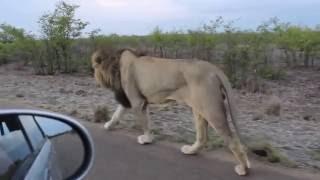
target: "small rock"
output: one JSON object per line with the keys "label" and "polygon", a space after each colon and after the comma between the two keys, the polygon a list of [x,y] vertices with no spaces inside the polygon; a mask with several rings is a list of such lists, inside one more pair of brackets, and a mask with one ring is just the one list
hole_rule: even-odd
{"label": "small rock", "polygon": [[311,115],[305,115],[304,114],[303,119],[307,121],[315,120],[315,118]]}
{"label": "small rock", "polygon": [[73,93],[73,91],[71,90],[65,90],[64,88],[60,88],[59,91],[60,93],[65,94]]}
{"label": "small rock", "polygon": [[263,114],[261,112],[257,112],[253,114],[252,119],[252,120],[257,121],[258,120],[262,120],[263,118]]}
{"label": "small rock", "polygon": [[72,116],[76,115],[78,113],[76,109],[72,109],[74,110],[71,110],[69,114]]}
{"label": "small rock", "polygon": [[272,96],[267,103],[265,110],[265,112],[267,115],[271,115],[278,116],[280,115],[281,106],[281,102],[279,97],[273,96]]}
{"label": "small rock", "polygon": [[86,96],[87,94],[87,92],[83,90],[79,90],[74,93],[77,95],[82,96]]}
{"label": "small rock", "polygon": [[239,92],[243,95],[246,95],[248,93],[244,90],[242,90]]}
{"label": "small rock", "polygon": [[94,115],[93,122],[107,122],[109,119],[109,111],[108,107],[104,106],[98,106],[94,111]]}
{"label": "small rock", "polygon": [[16,94],[16,97],[21,98],[25,97],[24,96],[23,94]]}
{"label": "small rock", "polygon": [[266,157],[268,156],[268,154],[266,150],[262,149],[255,149],[257,150],[252,150],[253,153],[259,156]]}

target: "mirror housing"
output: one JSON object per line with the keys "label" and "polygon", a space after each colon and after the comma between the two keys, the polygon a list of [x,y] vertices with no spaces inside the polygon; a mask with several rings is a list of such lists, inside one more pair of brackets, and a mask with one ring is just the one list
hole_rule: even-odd
{"label": "mirror housing", "polygon": [[[91,168],[93,164],[94,156],[94,148],[93,141],[89,133],[86,128],[73,118],[63,115],[55,113],[45,111],[28,109],[2,109],[0,112],[0,141],[3,134],[4,136],[5,130],[2,125],[2,118],[9,117],[27,116],[36,117],[41,117],[50,119],[55,120],[71,127],[72,131],[78,135],[81,140],[83,148],[83,160],[81,164],[74,172],[74,173],[65,179],[83,179]],[[26,134],[24,127],[21,134]],[[0,168],[0,177],[2,177],[1,174],[1,165]],[[21,123],[25,119],[20,119]],[[6,120],[10,122],[10,118]],[[0,154],[0,160],[1,158],[1,152]],[[39,123],[38,126],[39,128]],[[44,172],[47,173],[49,172]]]}

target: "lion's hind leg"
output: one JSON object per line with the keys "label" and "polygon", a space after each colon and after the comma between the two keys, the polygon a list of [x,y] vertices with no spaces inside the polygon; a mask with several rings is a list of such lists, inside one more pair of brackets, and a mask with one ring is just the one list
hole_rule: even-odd
{"label": "lion's hind leg", "polygon": [[194,120],[196,133],[196,141],[191,145],[186,145],[182,146],[181,151],[185,154],[194,154],[198,152],[206,144],[207,140],[207,132],[208,124],[206,120],[198,113],[194,110],[193,112],[194,116]]}
{"label": "lion's hind leg", "polygon": [[244,148],[239,139],[240,138],[233,137],[229,143],[228,144],[230,145],[228,145],[230,149],[234,155],[236,159],[241,163],[235,167],[235,170],[238,175],[245,175],[249,172],[247,172],[250,165],[246,152],[244,149]]}
{"label": "lion's hind leg", "polygon": [[216,130],[217,134],[221,136],[226,144],[227,144],[229,148],[235,157],[239,164],[235,166],[235,170],[238,175],[246,175],[248,172],[248,161],[249,163],[246,152],[238,137],[233,134],[229,126],[226,116],[225,109],[221,109],[218,107],[224,107],[222,106],[218,106],[216,111],[208,113],[208,123]]}

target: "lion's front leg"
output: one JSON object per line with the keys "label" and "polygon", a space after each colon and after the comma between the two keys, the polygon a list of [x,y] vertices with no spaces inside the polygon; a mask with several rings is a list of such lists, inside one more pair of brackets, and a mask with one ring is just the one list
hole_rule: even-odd
{"label": "lion's front leg", "polygon": [[196,134],[196,141],[191,145],[183,145],[181,149],[182,153],[187,154],[195,154],[206,144],[207,140],[207,132],[208,124],[206,120],[199,114],[194,111],[193,110],[194,115],[194,119]]}
{"label": "lion's front leg", "polygon": [[137,111],[137,116],[141,124],[142,129],[144,134],[139,136],[138,136],[137,140],[139,144],[147,144],[152,143],[152,142],[154,138],[152,134],[150,129],[149,116],[149,112],[147,106],[143,107],[142,110]]}
{"label": "lion's front leg", "polygon": [[116,110],[113,114],[111,120],[110,120],[104,124],[104,128],[107,130],[110,130],[123,116],[123,115],[127,110],[126,108],[121,105],[118,105],[117,109]]}

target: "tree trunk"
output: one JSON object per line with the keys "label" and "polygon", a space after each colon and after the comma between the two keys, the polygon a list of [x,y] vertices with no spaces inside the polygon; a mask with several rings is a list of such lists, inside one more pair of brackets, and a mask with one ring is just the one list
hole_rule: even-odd
{"label": "tree trunk", "polygon": [[153,51],[153,55],[156,56],[157,56],[157,46],[154,46]]}
{"label": "tree trunk", "polygon": [[293,62],[293,66],[297,66],[297,59],[296,54],[294,50],[292,50],[291,53]]}
{"label": "tree trunk", "polygon": [[164,57],[163,50],[162,46],[159,46],[160,52],[160,56],[162,59],[163,55]]}
{"label": "tree trunk", "polygon": [[59,53],[57,48],[54,48],[56,62],[57,64],[57,68],[58,72],[61,71],[61,64],[59,56]]}
{"label": "tree trunk", "polygon": [[191,57],[193,60],[194,56],[194,48],[192,48],[191,53]]}
{"label": "tree trunk", "polygon": [[70,70],[69,65],[69,60],[68,55],[67,48],[64,44],[61,48],[62,52],[62,57],[64,61],[64,71],[65,73],[69,73],[69,68]]}
{"label": "tree trunk", "polygon": [[284,50],[285,58],[285,62],[289,68],[290,66],[291,68],[291,63],[289,54],[287,49]]}
{"label": "tree trunk", "polygon": [[309,56],[310,58],[309,54],[311,53],[307,52],[304,52],[304,65],[305,67],[309,67]]}
{"label": "tree trunk", "polygon": [[210,61],[211,57],[211,49],[209,48],[207,48],[206,53],[206,60],[209,61]]}

